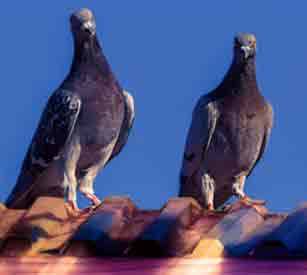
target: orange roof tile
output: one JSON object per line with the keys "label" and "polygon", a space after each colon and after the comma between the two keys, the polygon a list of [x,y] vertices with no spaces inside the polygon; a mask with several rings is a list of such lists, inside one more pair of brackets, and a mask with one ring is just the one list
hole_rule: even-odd
{"label": "orange roof tile", "polygon": [[203,210],[192,198],[171,198],[162,209],[154,210],[148,210],[138,209],[128,197],[110,197],[105,199],[100,206],[92,211],[73,218],[67,211],[63,199],[52,197],[40,197],[30,209],[24,210],[7,209],[0,203],[0,224],[1,256],[49,256],[62,255],[82,257],[91,257],[97,255],[118,256],[125,257],[138,256],[147,257],[176,256],[192,258],[228,257],[235,256],[264,257],[273,256],[295,256],[293,249],[300,251],[300,256],[305,253],[305,240],[304,233],[307,229],[307,224],[305,220],[307,205],[303,206],[286,217],[285,215],[271,214],[263,207],[257,206],[251,206],[239,201],[228,207],[226,211],[212,212]]}

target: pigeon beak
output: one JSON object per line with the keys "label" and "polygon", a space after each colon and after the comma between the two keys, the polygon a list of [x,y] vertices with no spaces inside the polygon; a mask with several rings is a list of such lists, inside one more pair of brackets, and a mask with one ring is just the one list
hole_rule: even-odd
{"label": "pigeon beak", "polygon": [[244,58],[246,59],[250,56],[253,51],[253,49],[249,46],[241,46],[241,49],[244,53]]}
{"label": "pigeon beak", "polygon": [[96,26],[94,22],[90,21],[87,21],[82,24],[82,29],[85,31],[89,32],[91,36],[95,35],[96,31]]}

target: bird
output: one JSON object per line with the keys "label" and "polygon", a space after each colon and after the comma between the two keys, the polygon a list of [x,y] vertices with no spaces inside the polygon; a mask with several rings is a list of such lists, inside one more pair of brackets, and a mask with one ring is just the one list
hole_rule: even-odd
{"label": "bird", "polygon": [[112,159],[119,154],[127,142],[130,131],[133,125],[135,114],[134,100],[132,95],[122,88],[112,71],[98,41],[96,23],[93,12],[85,7],[72,13],[70,17],[70,23],[74,47],[73,59],[69,73],[62,83],[49,98],[41,117],[37,128],[23,162],[16,184],[6,202],[8,208],[29,208],[38,197],[44,195],[63,197],[66,199],[66,206],[74,213],[80,212],[77,202],[77,194],[78,190],[96,206],[102,202],[95,194],[93,184],[98,172]]}
{"label": "bird", "polygon": [[251,199],[244,191],[245,181],[262,157],[268,144],[273,125],[273,110],[271,105],[260,92],[256,77],[256,36],[252,33],[239,33],[234,37],[233,50],[233,59],[229,69],[220,84],[210,92],[201,96],[198,100],[193,110],[192,121],[187,136],[180,173],[180,181],[179,196],[195,198],[205,209],[214,210],[223,205],[228,199],[234,195],[244,202],[250,204],[264,204],[265,201]]}
{"label": "bird", "polygon": [[125,114],[123,122],[121,128],[120,133],[114,148],[111,156],[108,160],[106,164],[108,163],[115,157],[120,153],[126,143],[127,143],[130,132],[134,123],[135,117],[135,110],[134,99],[132,95],[127,91],[124,90],[123,92],[125,104]]}

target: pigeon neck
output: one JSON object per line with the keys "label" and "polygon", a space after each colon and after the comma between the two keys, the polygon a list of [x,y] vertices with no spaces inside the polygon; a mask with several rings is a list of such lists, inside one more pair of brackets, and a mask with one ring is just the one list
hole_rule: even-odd
{"label": "pigeon neck", "polygon": [[235,58],[229,70],[221,84],[221,88],[226,88],[224,89],[220,89],[228,93],[230,88],[233,93],[242,93],[254,91],[258,90],[257,87],[256,75],[256,71],[255,58],[251,58],[244,62],[237,62]]}
{"label": "pigeon neck", "polygon": [[82,40],[74,39],[74,54],[73,63],[71,69],[72,73],[77,71],[81,68],[87,67],[89,65],[95,64],[97,69],[100,74],[107,76],[112,74],[111,70],[106,58],[103,54],[97,38],[98,37],[94,36],[87,39]]}

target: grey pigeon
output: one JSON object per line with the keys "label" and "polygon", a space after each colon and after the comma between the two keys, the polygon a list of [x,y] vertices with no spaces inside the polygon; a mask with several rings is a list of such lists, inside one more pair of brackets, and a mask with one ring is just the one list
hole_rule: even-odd
{"label": "grey pigeon", "polygon": [[125,102],[125,114],[123,122],[121,128],[120,133],[112,153],[111,157],[109,158],[107,163],[120,153],[124,146],[127,142],[129,134],[134,122],[135,116],[134,100],[132,96],[126,91],[124,89],[123,93]]}
{"label": "grey pigeon", "polygon": [[77,203],[77,187],[95,206],[101,202],[94,193],[93,182],[98,172],[114,157],[121,151],[127,140],[134,118],[134,102],[132,96],[127,92],[123,90],[113,74],[107,60],[103,54],[96,35],[96,25],[94,17],[91,11],[86,8],[72,14],[70,20],[74,43],[74,56],[69,74],[57,90],[51,95],[45,108],[23,163],[16,185],[7,200],[6,205],[11,208],[28,208],[38,196],[46,195],[59,196],[65,196],[73,211],[79,211]]}
{"label": "grey pigeon", "polygon": [[193,197],[206,208],[211,210],[220,206],[234,194],[248,203],[265,203],[260,201],[253,200],[246,196],[244,192],[245,181],[263,155],[271,132],[273,121],[272,107],[261,94],[257,86],[255,61],[256,53],[256,37],[252,34],[241,33],[236,36],[234,42],[234,58],[229,70],[223,80],[216,89],[200,98],[194,108],[192,122],[187,137],[180,178],[180,196],[189,196]]}

